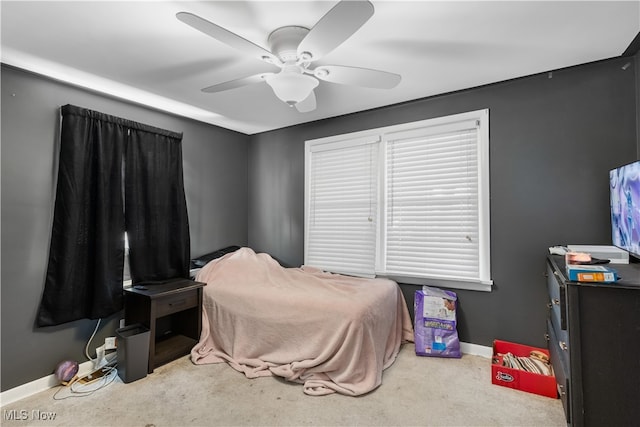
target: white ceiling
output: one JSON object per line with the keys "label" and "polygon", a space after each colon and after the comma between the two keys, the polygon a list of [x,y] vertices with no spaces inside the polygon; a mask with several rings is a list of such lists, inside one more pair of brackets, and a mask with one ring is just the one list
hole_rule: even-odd
{"label": "white ceiling", "polygon": [[372,68],[400,74],[403,80],[394,90],[370,89],[324,82],[316,89],[317,109],[303,114],[278,100],[266,82],[209,95],[202,88],[226,81],[277,69],[273,66],[249,57],[179,21],[175,16],[178,11],[189,11],[217,24],[265,48],[270,31],[285,25],[298,25],[310,28],[335,5],[336,1],[129,1],[125,2],[67,1],[1,1],[2,62],[167,111],[249,134],[374,108],[622,55],[640,31],[640,2],[525,1],[372,1],[376,13],[351,37],[317,63]]}

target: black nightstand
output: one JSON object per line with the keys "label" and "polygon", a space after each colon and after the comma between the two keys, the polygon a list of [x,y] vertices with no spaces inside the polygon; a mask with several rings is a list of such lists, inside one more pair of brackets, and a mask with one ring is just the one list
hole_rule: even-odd
{"label": "black nightstand", "polygon": [[124,312],[126,325],[139,323],[149,328],[150,336],[148,367],[148,373],[152,373],[156,367],[182,356],[187,355],[200,338],[202,322],[202,288],[207,284],[186,279],[175,279],[164,283],[150,285],[145,289],[137,289],[133,287],[125,289],[125,297]]}

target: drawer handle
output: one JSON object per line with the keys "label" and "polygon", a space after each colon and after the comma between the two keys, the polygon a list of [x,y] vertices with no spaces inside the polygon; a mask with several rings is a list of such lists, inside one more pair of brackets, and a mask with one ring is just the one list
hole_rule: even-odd
{"label": "drawer handle", "polygon": [[175,302],[170,302],[169,305],[171,307],[175,307],[183,305],[185,305],[186,301],[187,300],[183,299],[182,300]]}
{"label": "drawer handle", "polygon": [[563,341],[559,341],[559,346],[562,350],[566,351],[568,348],[567,343]]}
{"label": "drawer handle", "polygon": [[560,301],[559,300],[554,298],[555,299],[552,299],[550,303],[547,303],[547,307],[550,308],[552,308],[553,305],[560,305]]}
{"label": "drawer handle", "polygon": [[566,391],[564,391],[564,386],[557,384],[557,388],[560,395],[560,396],[564,396],[566,395]]}

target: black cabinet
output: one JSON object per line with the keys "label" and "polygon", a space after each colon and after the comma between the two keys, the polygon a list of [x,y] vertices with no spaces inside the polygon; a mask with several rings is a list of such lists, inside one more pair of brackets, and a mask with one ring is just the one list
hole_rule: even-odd
{"label": "black cabinet", "polygon": [[547,284],[550,302],[548,324],[549,349],[559,391],[565,411],[567,423],[573,426],[627,426],[636,425],[640,419],[640,264],[611,264],[610,267],[616,269],[621,279],[615,283],[596,283],[572,282],[567,279],[564,257],[551,255],[547,259]]}
{"label": "black cabinet", "polygon": [[159,284],[148,285],[147,289],[126,288],[125,293],[125,325],[139,323],[144,325],[150,329],[150,338],[148,368],[148,373],[152,373],[154,368],[189,353],[199,339],[202,325],[202,289],[205,283],[184,279],[178,279]]}

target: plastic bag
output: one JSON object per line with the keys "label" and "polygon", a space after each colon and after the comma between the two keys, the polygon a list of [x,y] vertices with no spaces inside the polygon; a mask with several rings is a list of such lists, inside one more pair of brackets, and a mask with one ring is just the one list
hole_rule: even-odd
{"label": "plastic bag", "polygon": [[457,296],[455,292],[424,286],[422,290],[416,291],[414,307],[415,318],[414,327],[415,351],[417,355],[441,357],[460,358],[461,354],[456,322]]}

